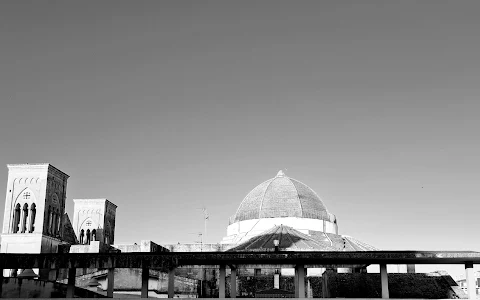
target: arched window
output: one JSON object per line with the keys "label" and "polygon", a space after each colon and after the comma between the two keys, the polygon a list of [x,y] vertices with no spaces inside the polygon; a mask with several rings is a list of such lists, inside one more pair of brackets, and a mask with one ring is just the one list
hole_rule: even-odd
{"label": "arched window", "polygon": [[46,228],[46,232],[49,233],[51,218],[51,207],[49,206],[47,211],[46,222],[45,221]]}
{"label": "arched window", "polygon": [[80,244],[83,244],[84,242],[84,229],[81,229],[80,234],[79,240]]}
{"label": "arched window", "polygon": [[96,241],[96,229],[94,229],[92,230],[91,239],[92,241]]}
{"label": "arched window", "polygon": [[52,209],[52,215],[51,232],[54,237],[56,234],[56,228],[55,223],[56,225],[57,217],[56,210],[54,209]]}
{"label": "arched window", "polygon": [[55,225],[55,230],[57,234],[60,234],[60,228],[61,218],[59,210],[57,208],[57,217]]}
{"label": "arched window", "polygon": [[17,204],[14,211],[13,220],[13,233],[17,233],[19,230],[20,216],[21,212],[21,208],[20,204]]}
{"label": "arched window", "polygon": [[86,244],[90,244],[90,229],[87,229],[86,234]]}
{"label": "arched window", "polygon": [[34,202],[31,206],[30,211],[30,223],[29,221],[30,226],[28,227],[30,227],[28,232],[30,233],[34,231],[35,229],[35,225],[34,227],[35,222],[36,212],[36,206]]}
{"label": "arched window", "polygon": [[21,226],[21,233],[25,233],[26,229],[27,231],[27,227],[28,209],[28,205],[26,202],[23,207],[22,217]]}

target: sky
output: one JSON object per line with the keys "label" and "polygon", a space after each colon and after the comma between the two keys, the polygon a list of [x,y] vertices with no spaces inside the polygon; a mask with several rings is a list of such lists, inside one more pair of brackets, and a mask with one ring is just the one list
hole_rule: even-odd
{"label": "sky", "polygon": [[[337,216],[340,232],[385,250],[480,250],[479,225],[480,141],[478,137],[480,102],[480,26],[478,1],[73,1],[0,1],[0,166],[12,163],[50,163],[69,175],[66,212],[73,214],[73,198],[106,198],[117,205],[116,243],[134,243],[146,238],[158,243],[195,242],[202,231],[204,242],[217,243],[225,236],[227,223],[249,191],[282,169],[289,176],[303,182],[316,191],[331,212]],[[209,218],[205,235],[202,207],[207,207]],[[8,171],[4,166],[0,179],[6,187]]]}

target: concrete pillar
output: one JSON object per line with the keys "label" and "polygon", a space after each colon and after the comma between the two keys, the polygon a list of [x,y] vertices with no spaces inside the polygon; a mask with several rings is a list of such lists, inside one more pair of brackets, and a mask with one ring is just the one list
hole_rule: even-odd
{"label": "concrete pillar", "polygon": [[69,268],[68,271],[68,276],[67,287],[66,298],[74,298],[75,284],[76,272],[76,268]]}
{"label": "concrete pillar", "polygon": [[147,268],[142,268],[142,275],[141,294],[141,298],[148,298],[148,291],[149,273],[149,269]]}
{"label": "concrete pillar", "polygon": [[4,273],[4,269],[0,269],[0,298],[2,298],[3,286],[3,281],[4,277],[2,276],[4,276],[3,271]]}
{"label": "concrete pillar", "polygon": [[305,298],[305,269],[304,265],[297,265],[295,268],[295,275],[296,273],[295,280],[295,296],[298,298]]}
{"label": "concrete pillar", "polygon": [[476,299],[476,281],[472,262],[470,262],[465,264],[466,277],[467,289],[467,294],[469,299]]}
{"label": "concrete pillar", "polygon": [[231,269],[231,273],[230,280],[231,278],[230,289],[230,298],[236,298],[236,283],[237,283],[236,279],[237,275],[237,271],[235,267],[231,266],[230,269]]}
{"label": "concrete pillar", "polygon": [[274,275],[274,289],[279,289],[280,287],[280,274],[276,272]]}
{"label": "concrete pillar", "polygon": [[114,284],[114,268],[110,268],[108,269],[107,280],[107,297],[112,298],[113,298]]}
{"label": "concrete pillar", "polygon": [[380,264],[380,268],[381,286],[381,290],[382,298],[389,298],[388,279],[387,267],[386,264]]}
{"label": "concrete pillar", "polygon": [[295,298],[299,298],[298,287],[298,276],[297,267],[295,267],[294,270],[294,288],[295,286],[294,292],[294,296]]}
{"label": "concrete pillar", "polygon": [[407,264],[407,273],[415,273],[415,264]]}
{"label": "concrete pillar", "polygon": [[168,275],[168,298],[174,298],[175,291],[174,290],[175,271],[175,268],[171,269],[170,268]]}
{"label": "concrete pillar", "polygon": [[225,293],[226,285],[226,266],[224,265],[220,265],[219,272],[219,298],[224,298],[226,297]]}

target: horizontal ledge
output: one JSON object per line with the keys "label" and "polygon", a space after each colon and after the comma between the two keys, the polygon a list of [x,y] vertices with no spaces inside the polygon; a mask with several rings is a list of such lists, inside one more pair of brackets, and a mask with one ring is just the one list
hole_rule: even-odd
{"label": "horizontal ledge", "polygon": [[0,254],[0,268],[8,269],[15,268],[42,268],[47,269],[74,268],[148,268],[164,270],[185,265],[211,266],[216,265],[294,265],[298,264],[311,265],[341,265],[364,264],[463,264],[467,263],[480,264],[480,252],[456,251],[366,251],[364,252],[171,252],[151,253],[147,252],[125,253],[74,253],[56,254],[52,253],[44,254]]}

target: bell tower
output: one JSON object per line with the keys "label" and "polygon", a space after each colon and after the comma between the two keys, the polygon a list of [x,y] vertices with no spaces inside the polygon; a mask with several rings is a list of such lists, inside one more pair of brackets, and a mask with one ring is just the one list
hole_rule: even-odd
{"label": "bell tower", "polygon": [[107,199],[74,199],[74,214],[73,229],[80,244],[90,244],[91,241],[98,241],[104,244],[109,245],[114,244],[115,232],[115,226],[116,210],[117,206]]}
{"label": "bell tower", "polygon": [[62,239],[63,217],[65,211],[66,189],[69,176],[50,164],[8,164],[8,176],[3,225],[1,237],[1,253],[55,253]]}

